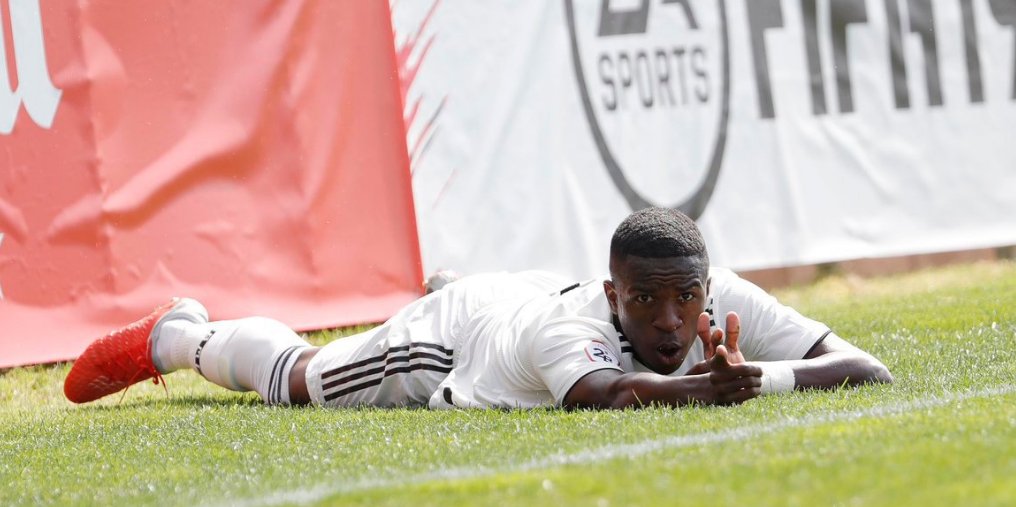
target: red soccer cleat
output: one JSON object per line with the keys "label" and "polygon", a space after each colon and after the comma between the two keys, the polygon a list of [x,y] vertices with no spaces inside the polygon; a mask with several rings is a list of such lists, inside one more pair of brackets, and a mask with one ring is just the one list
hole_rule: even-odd
{"label": "red soccer cleat", "polygon": [[159,320],[183,301],[174,297],[171,301],[156,308],[151,314],[127,326],[112,332],[90,344],[73,365],[65,381],[64,388],[65,396],[71,401],[77,403],[85,403],[125,389],[131,385],[154,377],[156,385],[163,379],[152,361],[150,337]]}

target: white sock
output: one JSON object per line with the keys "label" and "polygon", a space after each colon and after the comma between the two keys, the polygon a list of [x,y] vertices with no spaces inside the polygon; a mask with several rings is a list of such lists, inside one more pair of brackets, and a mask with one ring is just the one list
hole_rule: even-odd
{"label": "white sock", "polygon": [[283,323],[263,316],[243,319],[205,323],[196,323],[184,320],[171,320],[163,324],[154,342],[153,361],[160,372],[165,373],[188,367],[193,368],[210,381],[225,388],[238,391],[256,390],[266,402],[272,404],[288,404],[290,400],[288,376],[301,350],[310,345]]}
{"label": "white sock", "polygon": [[163,375],[179,369],[194,368],[195,351],[201,346],[200,343],[210,334],[211,328],[208,322],[196,323],[185,320],[171,320],[164,323],[153,338],[152,355],[153,363]]}

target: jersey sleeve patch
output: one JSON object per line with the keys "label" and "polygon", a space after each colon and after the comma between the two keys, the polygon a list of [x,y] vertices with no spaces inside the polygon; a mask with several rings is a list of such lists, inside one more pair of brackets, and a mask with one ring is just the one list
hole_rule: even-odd
{"label": "jersey sleeve patch", "polygon": [[585,346],[585,354],[589,361],[594,363],[599,362],[616,366],[620,366],[620,362],[607,346],[607,345],[599,341],[594,340]]}

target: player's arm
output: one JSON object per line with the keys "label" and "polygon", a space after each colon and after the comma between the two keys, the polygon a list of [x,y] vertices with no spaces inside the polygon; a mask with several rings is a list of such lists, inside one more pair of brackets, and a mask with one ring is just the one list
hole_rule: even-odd
{"label": "player's arm", "polygon": [[[866,352],[854,346],[830,331],[802,359],[744,363],[758,365],[763,371],[763,394],[771,391],[775,392],[806,388],[834,388],[846,385],[857,385],[865,383],[891,383],[894,379],[884,364]],[[744,357],[739,349],[740,321],[736,313],[731,312],[726,319],[726,334],[716,329],[710,334],[707,315],[699,316],[698,334],[703,344],[706,357],[711,357],[718,344],[725,344],[731,362],[744,362]],[[690,371],[694,373],[706,370],[708,364],[700,364]]]}
{"label": "player's arm", "polygon": [[874,357],[830,332],[801,360],[779,361],[793,370],[795,388],[834,388],[844,385],[857,385],[865,383],[893,383],[893,378],[887,367]]}
{"label": "player's arm", "polygon": [[638,407],[653,404],[678,406],[694,402],[706,404],[734,404],[743,402],[760,395],[762,368],[752,364],[730,364],[727,360],[727,350],[721,344],[709,363],[710,371],[704,374],[673,377],[650,373],[626,373],[613,369],[605,369],[594,371],[584,376],[575,383],[563,399],[562,405],[567,408],[615,408]]}

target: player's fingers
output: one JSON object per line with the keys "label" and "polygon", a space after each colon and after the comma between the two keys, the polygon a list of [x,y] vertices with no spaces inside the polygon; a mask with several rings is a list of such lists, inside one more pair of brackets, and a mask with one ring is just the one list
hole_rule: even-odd
{"label": "player's fingers", "polygon": [[710,361],[710,368],[712,372],[722,371],[729,368],[728,355],[728,351],[722,344],[716,347],[714,356]]}
{"label": "player's fingers", "polygon": [[710,318],[708,313],[703,312],[698,316],[697,327],[697,333],[702,342],[705,360],[711,359],[714,353],[715,347],[710,336]]}
{"label": "player's fingers", "polygon": [[761,392],[760,387],[751,387],[720,395],[718,398],[721,403],[730,405],[739,404],[756,397],[760,396]]}
{"label": "player's fingers", "polygon": [[725,344],[730,351],[735,353],[739,351],[738,346],[738,340],[740,332],[740,320],[738,316],[735,312],[729,312],[726,316],[726,334],[727,336]]}
{"label": "player's fingers", "polygon": [[701,361],[688,370],[684,375],[699,375],[709,373],[710,370],[708,361]]}
{"label": "player's fingers", "polygon": [[[744,363],[731,363],[727,369],[730,375],[734,377],[755,377],[760,379],[762,375],[762,368],[756,364]],[[728,351],[728,362],[730,353]]]}
{"label": "player's fingers", "polygon": [[710,380],[714,382],[714,387],[718,393],[723,394],[733,393],[744,389],[761,388],[761,377],[749,375],[750,376],[734,376],[721,374],[711,376]]}
{"label": "player's fingers", "polygon": [[712,348],[715,354],[715,348],[723,343],[724,333],[721,329],[715,329],[712,333],[710,339],[712,343]]}
{"label": "player's fingers", "polygon": [[739,390],[755,388],[761,388],[761,377],[753,376],[742,376],[730,382],[729,384],[732,390]]}

